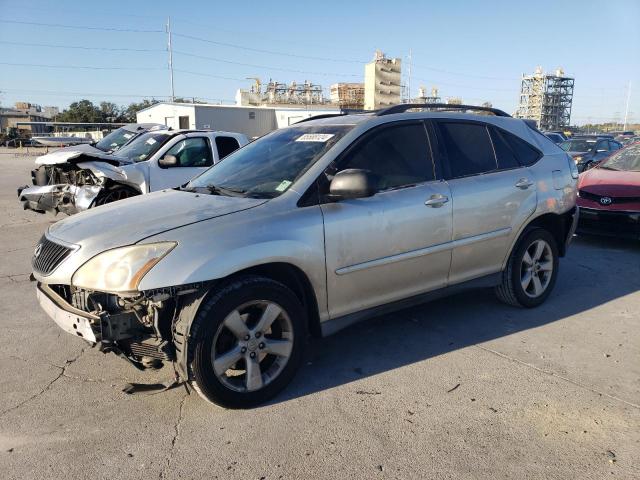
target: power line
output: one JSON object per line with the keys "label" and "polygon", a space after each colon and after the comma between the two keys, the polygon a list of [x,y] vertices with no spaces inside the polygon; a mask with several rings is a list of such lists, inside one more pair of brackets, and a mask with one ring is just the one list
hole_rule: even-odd
{"label": "power line", "polygon": [[22,63],[18,63],[0,62],[0,65],[16,66],[37,67],[47,68],[70,69],[78,69],[101,70],[136,70],[141,71],[160,70],[164,70],[164,68],[150,67],[111,67],[89,66],[67,65],[58,65],[40,64]]}
{"label": "power line", "polygon": [[[172,98],[168,95],[130,94],[101,93],[97,92],[56,91],[46,90],[14,89],[1,88],[0,91],[9,93],[26,94],[34,94],[46,96],[78,96],[112,98],[120,97],[123,98],[132,98],[168,99]],[[194,98],[196,99],[229,102],[235,102],[231,99],[217,98],[189,95],[176,95],[176,98],[185,98],[189,99]]]}
{"label": "power line", "polygon": [[107,31],[141,33],[163,33],[163,30],[128,29],[124,28],[106,27],[98,27],[84,26],[60,24],[57,24],[34,22],[0,19],[0,23],[5,23],[40,26],[48,27],[63,28],[87,30]]}
{"label": "power line", "polygon": [[287,57],[323,61],[349,63],[366,64],[366,62],[355,60],[340,59],[302,55],[255,48],[229,43],[216,41],[195,36],[173,32],[174,36],[207,43],[249,51],[274,55],[287,56]]}
{"label": "power line", "polygon": [[73,45],[46,44],[34,43],[29,43],[15,42],[0,40],[0,44],[6,44],[20,46],[26,46],[52,48],[75,49],[89,50],[110,51],[120,51],[143,52],[165,52],[165,49],[146,49],[124,48],[98,47],[93,47]]}
{"label": "power line", "polygon": [[189,70],[174,69],[175,72],[185,73],[188,74],[213,78],[224,79],[224,80],[243,81],[247,79],[245,78],[239,78],[222,76],[202,73],[201,72],[187,71]]}
{"label": "power line", "polygon": [[361,75],[351,74],[332,73],[322,72],[305,71],[293,69],[289,69],[280,67],[276,67],[246,63],[232,61],[223,59],[200,55],[190,53],[176,50],[173,51],[181,55],[223,63],[250,67],[270,70],[274,70],[298,73],[314,75],[331,76],[356,77],[361,78]]}

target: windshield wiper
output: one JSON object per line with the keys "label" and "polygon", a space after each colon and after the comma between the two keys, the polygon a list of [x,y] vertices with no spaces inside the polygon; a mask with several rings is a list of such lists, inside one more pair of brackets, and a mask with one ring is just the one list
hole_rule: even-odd
{"label": "windshield wiper", "polygon": [[599,165],[598,168],[610,170],[617,171],[619,171],[619,169],[604,165]]}
{"label": "windshield wiper", "polygon": [[205,188],[207,188],[211,194],[215,195],[232,196],[245,196],[246,192],[245,190],[228,188],[226,187],[217,186],[212,184],[208,184]]}

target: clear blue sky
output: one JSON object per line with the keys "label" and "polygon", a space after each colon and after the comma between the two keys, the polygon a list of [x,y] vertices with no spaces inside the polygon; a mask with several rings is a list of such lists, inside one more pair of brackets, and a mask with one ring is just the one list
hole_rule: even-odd
{"label": "clear blue sky", "polygon": [[[0,102],[4,107],[21,100],[64,107],[76,99],[108,100],[122,105],[145,97],[170,95],[164,24],[170,15],[175,35],[174,40],[175,95],[232,101],[237,88],[251,85],[245,77],[271,78],[284,82],[309,80],[327,87],[336,81],[362,81],[364,64],[371,59],[375,48],[404,59],[404,72],[410,48],[413,56],[412,94],[416,94],[419,85],[438,86],[442,97],[460,96],[468,103],[490,102],[512,113],[517,105],[521,73],[531,73],[538,64],[549,72],[559,66],[576,78],[573,123],[597,122],[623,118],[628,84],[631,80],[631,119],[640,121],[640,0],[576,1],[508,1],[454,0],[427,2],[397,0],[378,4],[374,1],[268,2],[200,1],[109,1],[105,2],[0,0]],[[72,25],[92,28],[66,28],[15,22]],[[33,64],[46,66],[22,66],[6,64]],[[183,35],[204,39],[210,42],[188,38]],[[83,48],[58,48],[51,45]]]}

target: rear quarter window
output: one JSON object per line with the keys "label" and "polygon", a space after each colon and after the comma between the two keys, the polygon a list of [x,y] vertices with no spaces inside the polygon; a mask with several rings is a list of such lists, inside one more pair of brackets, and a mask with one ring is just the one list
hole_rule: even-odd
{"label": "rear quarter window", "polygon": [[534,164],[542,157],[542,153],[527,142],[512,134],[504,131],[500,131],[503,137],[514,153],[520,165],[525,166],[530,166]]}

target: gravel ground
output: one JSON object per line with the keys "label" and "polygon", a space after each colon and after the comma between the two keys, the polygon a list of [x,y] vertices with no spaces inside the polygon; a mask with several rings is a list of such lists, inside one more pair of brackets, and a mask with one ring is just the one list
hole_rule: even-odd
{"label": "gravel ground", "polygon": [[14,189],[28,180],[33,159],[0,148],[0,306],[0,471],[5,479],[98,478],[178,478],[237,479],[348,478],[565,479],[640,478],[640,243],[577,237],[562,264],[557,286],[547,303],[536,310],[519,310],[499,304],[488,289],[460,295],[371,320],[309,345],[304,365],[289,388],[268,405],[248,411],[230,411],[210,405],[181,388],[151,396],[128,396],[120,391],[125,383],[166,381],[170,376],[168,367],[154,373],[138,372],[115,356],[102,354],[59,329],[38,307],[29,277],[32,248],[54,218],[22,211]]}

